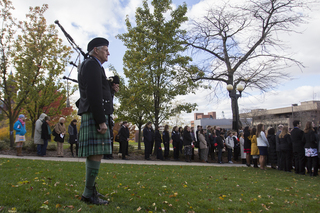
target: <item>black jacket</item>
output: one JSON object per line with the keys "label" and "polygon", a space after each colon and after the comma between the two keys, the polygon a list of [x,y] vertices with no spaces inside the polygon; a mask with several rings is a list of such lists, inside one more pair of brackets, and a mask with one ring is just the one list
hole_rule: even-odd
{"label": "black jacket", "polygon": [[146,127],[143,129],[143,135],[145,144],[146,143],[153,143],[154,139],[154,135],[153,130]]}
{"label": "black jacket", "polygon": [[279,137],[279,143],[280,151],[291,151],[292,149],[292,145],[291,138],[289,134],[285,134],[287,135],[283,135],[285,136],[282,138]]}
{"label": "black jacket", "polygon": [[78,81],[80,94],[78,114],[81,115],[87,112],[92,112],[94,120],[98,124],[106,122],[105,115],[109,115],[113,113],[113,102],[111,84],[107,79],[103,68],[95,58],[91,57],[83,62],[80,67],[80,70],[78,74]]}
{"label": "black jacket", "polygon": [[217,136],[219,137],[216,137],[217,147],[217,149],[223,149],[224,147],[223,140],[221,136]]}
{"label": "black jacket", "polygon": [[268,134],[267,139],[269,143],[268,160],[269,158],[270,163],[275,164],[277,163],[277,159],[276,146],[276,136],[274,135],[269,135]]}
{"label": "black jacket", "polygon": [[303,140],[304,145],[305,143],[304,148],[318,148],[317,138],[318,138],[315,131],[310,130],[308,133],[304,133]]}
{"label": "black jacket", "polygon": [[299,152],[304,153],[304,143],[302,141],[304,133],[301,129],[297,128],[294,128],[291,132],[291,140],[292,142],[293,152]]}
{"label": "black jacket", "polygon": [[45,121],[44,121],[41,127],[42,131],[41,132],[41,139],[48,140],[52,139],[51,138],[51,135],[49,134],[48,129],[49,126],[47,122]]}
{"label": "black jacket", "polygon": [[173,147],[178,148],[180,141],[180,134],[177,132],[173,131],[171,135],[171,137],[173,141]]}
{"label": "black jacket", "polygon": [[162,138],[163,142],[164,143],[169,143],[170,139],[169,132],[167,131],[163,131],[162,135],[163,134]]}
{"label": "black jacket", "polygon": [[119,131],[119,137],[120,143],[122,142],[126,142],[130,135],[129,130],[127,127],[123,126],[122,126]]}
{"label": "black jacket", "polygon": [[183,134],[183,144],[186,145],[191,145],[192,140],[193,142],[191,135],[189,131],[184,131]]}

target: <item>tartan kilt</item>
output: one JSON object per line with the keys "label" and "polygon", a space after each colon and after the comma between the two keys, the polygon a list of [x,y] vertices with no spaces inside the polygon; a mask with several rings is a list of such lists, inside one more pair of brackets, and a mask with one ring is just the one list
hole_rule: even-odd
{"label": "tartan kilt", "polygon": [[[106,124],[108,128],[107,132],[104,134],[100,134],[97,130],[100,126],[94,121],[92,113],[85,113],[81,115],[81,124],[79,132],[79,137],[78,141],[79,145],[78,156],[81,157],[87,157],[93,155],[97,155],[112,154],[109,126],[107,121]],[[108,122],[108,115],[106,115],[106,119]]]}

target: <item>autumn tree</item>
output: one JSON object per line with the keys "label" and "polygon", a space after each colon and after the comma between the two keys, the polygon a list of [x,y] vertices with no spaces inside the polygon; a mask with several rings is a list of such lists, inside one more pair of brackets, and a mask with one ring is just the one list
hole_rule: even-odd
{"label": "autumn tree", "polygon": [[1,20],[0,39],[0,52],[1,56],[0,67],[1,71],[0,75],[0,109],[5,116],[9,119],[10,141],[10,145],[13,146],[14,142],[13,125],[18,116],[22,106],[23,101],[28,93],[28,91],[21,92],[17,96],[17,83],[15,80],[11,69],[12,65],[12,57],[14,37],[15,33],[16,33],[15,28],[16,24],[11,12],[14,8],[11,1],[5,0],[0,0],[0,8],[1,6],[0,15]]}
{"label": "autumn tree", "polygon": [[[185,15],[188,7],[184,4],[173,11],[171,6],[172,0],[154,0],[150,3],[153,7],[152,13],[149,7],[148,2],[144,0],[143,7],[136,8],[135,25],[133,27],[128,17],[126,19],[127,33],[116,36],[122,40],[127,48],[123,59],[124,65],[124,73],[128,80],[129,94],[135,98],[135,103],[131,106],[141,109],[142,105],[146,105],[148,111],[144,111],[144,115],[153,122],[156,127],[164,120],[178,112],[183,111],[190,112],[195,108],[196,104],[185,103],[174,108],[172,104],[178,95],[185,95],[194,90],[196,84],[187,77],[195,70],[187,67],[192,58],[182,55],[182,52],[186,49],[179,38],[185,31],[180,29],[182,23],[186,22],[187,18]],[[148,108],[152,105],[152,109]],[[167,16],[164,14],[171,14]]]}
{"label": "autumn tree", "polygon": [[138,148],[140,151],[141,147],[141,138],[142,126],[148,122],[148,120],[152,118],[152,116],[150,113],[152,110],[152,100],[147,100],[150,96],[146,97],[137,85],[131,83],[127,86],[122,84],[118,93],[116,94],[120,104],[119,108],[115,111],[118,118],[117,120],[126,121],[137,125],[139,131]]}
{"label": "autumn tree", "polygon": [[54,25],[47,25],[44,14],[48,8],[48,4],[45,4],[41,7],[30,7],[29,13],[26,16],[26,21],[20,22],[18,27],[21,32],[18,37],[15,43],[14,65],[16,70],[15,79],[19,87],[19,91],[28,91],[28,97],[24,99],[24,107],[28,113],[28,117],[31,121],[32,125],[32,138],[34,133],[35,123],[41,113],[46,112],[50,105],[58,100],[60,100],[55,110],[48,115],[57,116],[60,114],[62,109],[66,107],[65,93],[67,93],[60,76],[65,71],[71,52],[70,48],[62,44],[62,40],[58,38],[58,33]]}
{"label": "autumn tree", "polygon": [[[251,88],[258,89],[263,92],[275,87],[281,79],[288,78],[287,68],[294,65],[303,66],[300,62],[290,56],[279,34],[284,33],[289,34],[295,31],[296,27],[305,22],[307,5],[307,1],[303,0],[248,0],[244,1],[230,1],[226,2],[221,5],[221,1],[216,1],[219,5],[214,4],[206,12],[202,18],[192,20],[188,35],[184,37],[186,44],[198,53],[205,59],[198,64],[198,73],[192,76],[193,80],[199,80],[213,82],[214,93],[217,94],[226,92],[225,85],[229,84],[233,85],[233,90],[231,93],[235,94],[237,85],[241,84],[246,88]],[[232,104],[233,120],[241,120],[235,118],[236,114],[237,99],[232,99]]]}

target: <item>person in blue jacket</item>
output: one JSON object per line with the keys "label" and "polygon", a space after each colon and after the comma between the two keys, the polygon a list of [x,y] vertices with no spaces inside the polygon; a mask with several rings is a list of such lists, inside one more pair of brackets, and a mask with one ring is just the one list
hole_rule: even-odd
{"label": "person in blue jacket", "polygon": [[22,114],[20,114],[17,121],[15,122],[14,127],[13,127],[16,132],[16,136],[15,140],[17,152],[17,156],[22,156],[22,152],[23,142],[25,142],[26,127],[25,120],[25,116]]}

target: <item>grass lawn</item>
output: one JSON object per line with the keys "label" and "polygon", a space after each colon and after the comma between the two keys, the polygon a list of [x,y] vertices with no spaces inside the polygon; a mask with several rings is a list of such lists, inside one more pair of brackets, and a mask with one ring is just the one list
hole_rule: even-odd
{"label": "grass lawn", "polygon": [[105,195],[112,202],[107,206],[88,205],[79,201],[84,188],[85,163],[60,162],[12,159],[0,159],[0,212],[140,212],[249,212],[320,212],[320,177],[302,176],[270,169],[263,171],[259,169],[239,167],[216,167],[194,166],[163,166],[107,164],[102,164],[97,181],[99,192]]}

